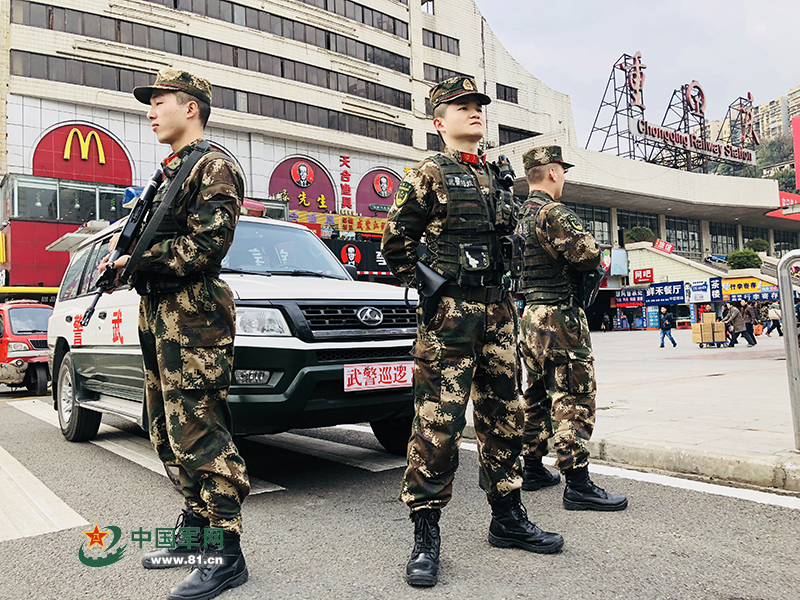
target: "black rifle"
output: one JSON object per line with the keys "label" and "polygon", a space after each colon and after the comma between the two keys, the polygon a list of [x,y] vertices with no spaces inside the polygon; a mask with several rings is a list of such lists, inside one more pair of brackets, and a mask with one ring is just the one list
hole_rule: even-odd
{"label": "black rifle", "polygon": [[99,277],[97,281],[95,294],[89,307],[85,312],[81,320],[81,326],[87,327],[97,304],[103,294],[112,290],[116,287],[117,271],[110,265],[122,256],[130,254],[139,238],[153,206],[153,201],[164,176],[163,172],[159,166],[144,188],[142,193],[136,200],[133,208],[121,232],[117,245],[109,257],[106,269]]}
{"label": "black rifle", "polygon": [[417,261],[415,269],[415,278],[422,308],[422,322],[426,325],[430,322],[435,315],[438,308],[439,301],[442,294],[442,288],[447,281],[444,277],[421,261]]}

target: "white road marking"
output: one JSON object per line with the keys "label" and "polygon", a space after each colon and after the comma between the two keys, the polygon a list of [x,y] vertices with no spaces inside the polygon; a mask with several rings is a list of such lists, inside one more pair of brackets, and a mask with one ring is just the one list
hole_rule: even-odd
{"label": "white road marking", "polygon": [[[800,497],[787,496],[749,489],[735,488],[663,475],[601,465],[590,464],[589,469],[591,473],[618,477],[703,493],[745,500],[763,504],[800,510]],[[461,443],[462,448],[470,451],[477,452],[477,444],[469,442]],[[554,459],[545,457],[543,463],[551,466],[555,463]]]}
{"label": "white road marking", "polygon": [[[156,454],[149,440],[134,435],[101,423],[97,436],[91,443],[163,476],[167,477],[163,464]],[[38,400],[27,400],[8,403],[12,406],[55,427],[60,428],[56,411],[52,407],[52,403]],[[285,490],[282,486],[256,478],[250,478],[251,490],[250,495]]]}
{"label": "white road marking", "polygon": [[28,537],[75,527],[87,525],[87,521],[65,503],[45,485],[4,449],[0,446],[0,487],[3,491],[3,500],[0,504],[0,541]]}
{"label": "white road marking", "polygon": [[406,466],[406,458],[343,443],[320,439],[290,433],[252,436],[246,439],[263,444],[294,451],[373,472],[379,472],[398,468]]}

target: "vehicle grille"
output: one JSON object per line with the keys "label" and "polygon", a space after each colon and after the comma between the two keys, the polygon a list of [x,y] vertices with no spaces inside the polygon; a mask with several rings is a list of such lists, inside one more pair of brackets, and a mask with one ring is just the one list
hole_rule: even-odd
{"label": "vehicle grille", "polygon": [[342,362],[349,362],[380,359],[389,360],[411,360],[408,347],[400,348],[351,349],[341,350],[329,350],[317,351],[317,359],[319,363]]}
{"label": "vehicle grille", "polygon": [[[409,307],[402,304],[398,305],[382,305],[377,303],[361,304],[356,303],[345,305],[300,305],[301,310],[309,326],[312,331],[325,331],[355,329],[372,329],[377,331],[382,330],[400,328],[416,328],[416,311],[414,307]],[[383,322],[375,328],[368,328],[356,318],[356,311],[363,306],[371,306],[379,309],[383,314]]]}
{"label": "vehicle grille", "polygon": [[48,343],[46,339],[28,339],[29,342],[34,349],[48,349]]}

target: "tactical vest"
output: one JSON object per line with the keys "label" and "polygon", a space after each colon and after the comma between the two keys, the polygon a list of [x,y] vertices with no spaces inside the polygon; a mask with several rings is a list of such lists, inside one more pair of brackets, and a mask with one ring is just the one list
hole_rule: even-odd
{"label": "tactical vest", "polygon": [[522,208],[518,230],[525,240],[523,255],[524,268],[519,291],[525,295],[526,303],[533,304],[557,304],[571,302],[577,295],[580,288],[581,274],[567,263],[557,260],[541,245],[537,232],[537,226],[546,232],[546,212],[542,210],[549,201],[535,197],[527,200]]}
{"label": "tactical vest", "polygon": [[[202,273],[185,277],[177,277],[160,273],[138,272],[134,283],[134,287],[140,295],[175,292],[205,276],[217,277],[220,273],[220,265],[210,265]],[[177,237],[191,234],[187,223],[176,218],[185,196],[179,194],[166,212],[153,237],[149,247]],[[155,214],[164,198],[169,187],[173,180],[165,178],[154,199],[150,215]],[[198,173],[203,164],[214,158],[228,158],[223,154],[211,149],[202,156],[192,171]],[[192,193],[192,181],[187,188]]]}
{"label": "tactical vest", "polygon": [[[424,262],[438,271],[449,280],[464,286],[501,285],[504,268],[499,234],[495,227],[495,211],[491,199],[483,194],[476,177],[450,157],[440,154],[432,158],[439,168],[447,199],[447,215],[440,235],[436,238],[427,240],[430,254],[423,258]],[[493,176],[488,172],[490,188],[494,188]]]}

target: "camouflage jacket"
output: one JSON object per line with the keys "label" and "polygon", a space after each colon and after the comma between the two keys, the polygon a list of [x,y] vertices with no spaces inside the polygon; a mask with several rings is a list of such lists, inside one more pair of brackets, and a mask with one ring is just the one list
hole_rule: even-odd
{"label": "camouflage jacket", "polygon": [[[599,267],[601,260],[600,250],[593,235],[586,230],[581,220],[576,214],[561,203],[556,202],[555,206],[549,209],[545,217],[546,230],[542,232],[544,237],[549,243],[556,254],[553,258],[565,262],[578,271],[590,271]],[[542,191],[533,191],[523,204],[520,221],[517,227],[517,232],[527,229],[530,235],[537,235],[537,227],[534,222],[526,229],[522,223],[528,219],[535,220],[539,207],[555,201],[550,195]]]}
{"label": "camouflage jacket", "polygon": [[[189,175],[174,201],[172,212],[181,229],[189,233],[155,244],[145,251],[135,270],[138,276],[150,274],[180,278],[199,274],[210,269],[217,271],[231,244],[241,208],[243,196],[243,177],[237,165],[230,159],[215,152],[203,156]],[[175,177],[182,163],[201,140],[196,140],[169,157],[162,164],[166,182]],[[167,186],[162,186],[154,201],[159,202],[165,192]]]}
{"label": "camouflage jacket", "polygon": [[[419,259],[417,249],[423,237],[428,241],[440,236],[447,217],[447,196],[438,166],[430,157],[413,166],[406,174],[395,195],[394,203],[388,214],[382,241],[382,254],[391,270],[397,277],[410,286],[414,285],[414,267]],[[482,193],[486,196],[491,196],[491,183],[488,164],[473,164],[462,160],[462,153],[446,147],[444,153],[469,169],[476,177]]]}

